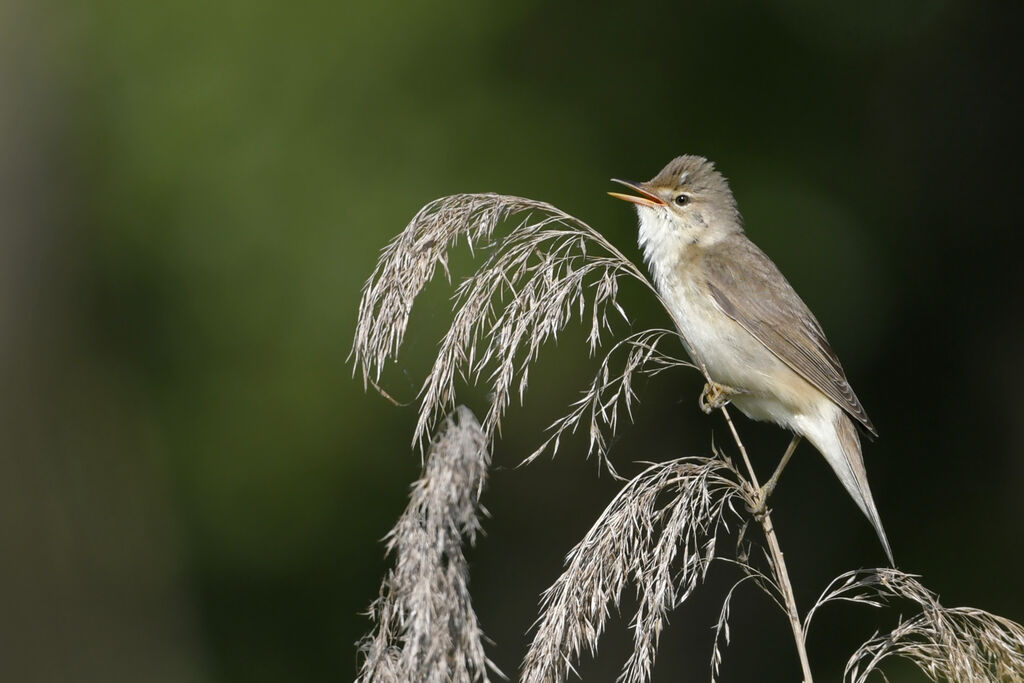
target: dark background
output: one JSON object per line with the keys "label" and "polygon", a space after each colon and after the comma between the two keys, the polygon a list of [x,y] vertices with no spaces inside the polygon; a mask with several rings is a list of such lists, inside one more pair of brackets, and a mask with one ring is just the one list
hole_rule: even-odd
{"label": "dark background", "polygon": [[[348,362],[359,292],[381,248],[428,200],[454,192],[498,191],[549,201],[589,222],[636,259],[634,212],[606,196],[610,177],[649,178],[677,153],[706,154],[730,179],[752,238],[774,258],[821,320],[882,437],[864,448],[874,493],[900,567],[917,574],[950,605],[972,605],[1023,622],[1024,362],[1020,287],[1020,4],[894,0],[827,5],[803,0],[746,3],[324,2],[33,3],[7,0],[0,9],[0,673],[10,681],[349,681],[356,673],[354,642],[371,627],[363,616],[386,566],[381,539],[400,512],[420,462],[409,446],[415,412],[364,393]],[[618,489],[572,442],[554,459],[512,470],[594,371],[577,337],[568,336],[543,359],[525,409],[511,411],[485,500],[488,534],[470,554],[476,603],[495,661],[513,675],[525,650],[539,592],[557,577],[565,554]],[[871,529],[813,449],[803,446],[775,494],[775,519],[802,607],[837,573],[884,562]],[[611,452],[622,471],[636,472],[630,462],[704,453],[728,439],[720,418],[696,411],[699,377],[692,373],[662,377],[640,387],[641,407]],[[795,680],[799,674],[785,620],[749,587],[738,592],[722,680]],[[725,570],[676,614],[662,640],[655,680],[705,679],[713,621],[730,576]],[[848,652],[897,613],[838,605],[823,613],[809,642],[821,680],[835,680]],[[411,400],[447,316],[442,286],[416,315],[391,393]],[[611,682],[627,655],[628,606],[584,679]],[[789,438],[778,429],[739,421],[761,471],[768,472]],[[667,324],[651,300],[626,294],[637,324]]]}

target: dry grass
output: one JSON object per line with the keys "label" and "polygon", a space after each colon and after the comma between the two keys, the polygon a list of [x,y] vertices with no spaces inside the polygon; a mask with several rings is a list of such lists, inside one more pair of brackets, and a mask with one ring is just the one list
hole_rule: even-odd
{"label": "dry grass", "polygon": [[[542,347],[575,320],[588,327],[588,349],[593,355],[609,337],[612,342],[580,399],[554,421],[544,442],[526,461],[558,450],[565,433],[587,430],[589,451],[612,470],[606,447],[623,414],[631,418],[636,375],[692,365],[664,350],[666,342],[682,342],[677,332],[650,328],[616,340],[611,334],[610,314],[627,318],[617,298],[621,278],[634,279],[658,296],[645,274],[591,227],[550,205],[522,198],[489,194],[449,196],[428,204],[385,249],[363,292],[353,351],[355,365],[365,384],[377,388],[384,365],[398,356],[416,296],[440,268],[448,275],[447,250],[463,239],[483,263],[454,289],[452,322],[420,391],[419,417],[412,442],[423,445],[434,430],[422,478],[413,487],[410,504],[389,537],[388,546],[396,562],[370,612],[376,628],[360,645],[363,661],[359,681],[486,681],[489,667],[477,618],[470,603],[462,540],[472,543],[479,528],[479,497],[504,413],[514,395],[526,396],[530,367]],[[1024,680],[1024,626],[972,608],[947,608],[914,577],[894,569],[860,570],[836,578],[801,620],[769,513],[758,517],[766,545],[743,535],[760,498],[755,474],[727,410],[721,408],[746,466],[743,472],[717,450],[709,458],[687,458],[651,465],[627,483],[568,557],[566,570],[542,596],[542,613],[522,671],[522,681],[552,683],[566,680],[585,651],[595,654],[608,617],[628,585],[635,588],[639,604],[631,623],[635,649],[622,669],[621,680],[631,683],[649,681],[666,615],[687,600],[717,561],[739,566],[745,574],[726,596],[716,625],[710,670],[712,682],[719,676],[730,635],[728,622],[736,586],[748,581],[758,586],[788,617],[807,680],[811,677],[805,649],[811,621],[821,606],[838,601],[880,606],[906,601],[916,610],[887,634],[873,634],[849,659],[844,678],[861,683],[890,657],[910,660],[933,680],[976,681]],[[490,400],[481,424],[463,407],[453,413],[459,379],[486,386]],[[742,528],[733,558],[719,556],[720,534],[738,523]]]}
{"label": "dry grass", "polygon": [[909,602],[917,613],[907,618],[901,616],[896,627],[886,634],[876,633],[859,647],[848,660],[843,677],[852,683],[864,683],[873,672],[885,678],[879,667],[887,658],[898,657],[910,661],[934,681],[1024,681],[1024,627],[1008,619],[969,607],[948,608],[941,605],[937,595],[923,585],[917,577],[895,569],[872,569],[849,572],[834,579],[808,613],[805,620],[805,634],[816,611],[828,602],[843,601],[879,607],[895,602]]}
{"label": "dry grass", "polygon": [[648,680],[667,613],[684,602],[704,579],[716,554],[719,529],[728,528],[728,519],[740,520],[735,503],[747,499],[738,473],[727,460],[716,458],[686,458],[653,465],[627,483],[577,546],[568,554],[566,570],[542,597],[542,616],[523,666],[521,681],[536,683],[565,680],[585,648],[595,655],[611,607],[618,608],[623,590],[628,584],[636,588],[639,606],[633,618],[634,650],[623,671],[621,679],[630,683]]}
{"label": "dry grass", "polygon": [[[603,333],[610,328],[609,314],[614,311],[625,317],[617,299],[620,278],[626,276],[654,288],[640,270],[593,228],[550,205],[516,197],[488,194],[451,196],[431,202],[416,215],[407,228],[386,247],[363,292],[352,354],[366,384],[376,384],[387,361],[398,355],[415,298],[440,266],[447,275],[447,251],[463,239],[483,260],[479,268],[455,287],[452,324],[442,339],[433,366],[420,391],[420,413],[413,441],[421,443],[438,419],[455,406],[457,377],[488,386],[491,402],[481,424],[489,439],[494,437],[514,393],[522,400],[528,385],[530,367],[542,347],[576,318],[589,326],[587,342],[592,353],[601,345]],[[604,458],[601,428],[614,425],[617,403],[591,413],[592,448]],[[561,432],[579,421],[556,426],[556,437],[548,443],[555,449]],[[507,222],[516,222],[514,228],[502,235],[497,228]],[[629,396],[628,375],[618,392]],[[636,343],[657,342],[651,338]]]}
{"label": "dry grass", "polygon": [[479,500],[490,463],[490,453],[480,425],[469,409],[461,407],[447,417],[432,442],[421,478],[413,484],[408,506],[387,538],[388,552],[395,557],[395,566],[383,580],[378,598],[368,610],[376,629],[360,643],[362,666],[357,680],[361,683],[422,681],[426,683],[469,683],[488,680],[487,669],[498,671],[485,656],[483,645],[484,636],[472,606],[468,587],[469,573],[462,551],[463,538],[472,544],[481,528]]}

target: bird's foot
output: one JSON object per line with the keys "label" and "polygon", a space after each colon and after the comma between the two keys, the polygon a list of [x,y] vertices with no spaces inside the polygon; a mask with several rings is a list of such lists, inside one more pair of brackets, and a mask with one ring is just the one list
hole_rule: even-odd
{"label": "bird's foot", "polygon": [[714,382],[710,382],[705,384],[699,398],[698,403],[702,411],[709,414],[715,410],[728,404],[734,396],[745,393],[744,390],[734,388]]}
{"label": "bird's foot", "polygon": [[759,501],[756,505],[749,507],[749,511],[759,523],[768,511],[767,505],[767,501],[777,485],[777,477],[773,477],[755,493],[755,500]]}
{"label": "bird's foot", "polygon": [[755,519],[760,522],[763,518],[767,511],[767,501],[774,491],[777,485],[781,475],[800,442],[802,437],[797,434],[795,434],[786,450],[773,474],[767,482],[758,490],[754,491],[754,499],[758,501],[757,504],[749,508]]}

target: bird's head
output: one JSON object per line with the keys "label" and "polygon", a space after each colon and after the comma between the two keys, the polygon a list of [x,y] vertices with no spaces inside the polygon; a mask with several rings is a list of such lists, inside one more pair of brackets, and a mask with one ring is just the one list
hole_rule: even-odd
{"label": "bird's head", "polygon": [[609,192],[611,196],[636,204],[640,220],[640,240],[646,251],[653,242],[661,248],[677,243],[681,245],[713,243],[732,233],[742,232],[742,221],[726,179],[715,169],[713,163],[702,157],[685,154],[674,159],[651,180],[646,182],[612,180],[635,191],[637,195]]}

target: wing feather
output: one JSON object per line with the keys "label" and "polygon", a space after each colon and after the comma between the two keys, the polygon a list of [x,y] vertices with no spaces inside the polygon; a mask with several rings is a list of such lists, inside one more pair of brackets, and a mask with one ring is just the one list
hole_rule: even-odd
{"label": "wing feather", "polygon": [[775,265],[759,248],[747,239],[732,240],[709,251],[704,261],[707,284],[714,300],[721,310],[747,330],[773,353],[805,379],[828,396],[873,435],[878,434],[849,383],[837,357],[831,348],[819,323]]}

